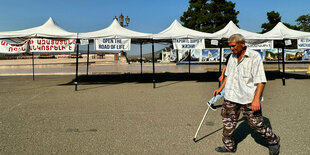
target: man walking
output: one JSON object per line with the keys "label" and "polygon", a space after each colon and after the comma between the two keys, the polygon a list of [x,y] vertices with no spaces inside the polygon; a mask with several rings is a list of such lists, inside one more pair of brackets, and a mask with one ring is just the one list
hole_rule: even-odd
{"label": "man walking", "polygon": [[266,81],[267,82],[260,54],[254,50],[248,49],[245,45],[245,38],[240,34],[234,34],[229,39],[229,44],[232,54],[227,65],[224,81],[220,87],[214,91],[214,94],[218,94],[225,86],[225,91],[223,107],[221,112],[223,124],[223,133],[222,138],[224,146],[216,148],[216,152],[235,152],[236,148],[232,134],[235,129],[241,111],[251,128],[257,132],[266,140],[269,145],[269,153],[272,155],[279,153],[280,144],[279,146],[280,137],[274,134],[269,126],[264,125],[260,102]]}

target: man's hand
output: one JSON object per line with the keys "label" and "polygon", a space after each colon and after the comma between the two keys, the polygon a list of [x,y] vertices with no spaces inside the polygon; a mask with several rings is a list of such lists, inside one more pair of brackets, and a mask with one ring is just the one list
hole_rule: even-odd
{"label": "man's hand", "polygon": [[217,89],[213,92],[213,96],[215,96],[219,94],[221,91],[219,87],[218,89]]}
{"label": "man's hand", "polygon": [[220,82],[223,80],[223,73],[218,79]]}
{"label": "man's hand", "polygon": [[260,100],[255,99],[253,100],[251,106],[252,104],[252,111],[255,112],[260,110]]}

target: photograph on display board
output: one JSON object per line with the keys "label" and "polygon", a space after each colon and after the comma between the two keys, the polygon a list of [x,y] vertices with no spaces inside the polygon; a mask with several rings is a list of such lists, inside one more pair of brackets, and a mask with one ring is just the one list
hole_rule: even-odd
{"label": "photograph on display board", "polygon": [[259,49],[252,49],[255,51],[259,53],[261,57],[261,58],[264,62],[264,54],[265,52],[263,50]]}
{"label": "photograph on display board", "polygon": [[[189,59],[190,57],[190,61],[199,61],[200,54],[199,51],[201,50],[197,49],[188,49],[186,50],[178,50],[179,56],[179,60],[180,62],[185,61],[189,61]],[[189,58],[189,54],[191,54],[191,58],[190,56]]]}
{"label": "photograph on display board", "polygon": [[219,61],[219,49],[202,49],[201,62],[212,62]]}
{"label": "photograph on display board", "polygon": [[228,56],[231,52],[231,50],[227,48],[224,48],[223,51],[223,57],[222,62],[226,62],[227,55]]}
{"label": "photograph on display board", "polygon": [[277,49],[263,49],[265,50],[261,50],[265,53],[265,61],[273,61],[278,60],[279,56],[278,51]]}
{"label": "photograph on display board", "polygon": [[170,52],[169,61],[176,61],[177,55],[177,50],[176,49],[172,49]]}
{"label": "photograph on display board", "polygon": [[283,50],[285,51],[285,59],[286,61],[295,60],[302,60],[303,55],[301,49],[287,49]]}
{"label": "photograph on display board", "polygon": [[302,60],[310,60],[310,49],[304,49],[303,53]]}

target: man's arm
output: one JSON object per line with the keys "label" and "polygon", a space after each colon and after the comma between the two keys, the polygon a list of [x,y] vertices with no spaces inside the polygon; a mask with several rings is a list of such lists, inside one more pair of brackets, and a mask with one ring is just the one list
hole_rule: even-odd
{"label": "man's arm", "polygon": [[254,96],[254,98],[252,102],[252,111],[259,111],[261,106],[260,105],[260,99],[264,89],[265,85],[265,83],[259,83],[257,86]]}
{"label": "man's arm", "polygon": [[221,75],[219,78],[220,83],[224,78],[225,75],[224,74],[226,70],[226,65],[224,65]]}

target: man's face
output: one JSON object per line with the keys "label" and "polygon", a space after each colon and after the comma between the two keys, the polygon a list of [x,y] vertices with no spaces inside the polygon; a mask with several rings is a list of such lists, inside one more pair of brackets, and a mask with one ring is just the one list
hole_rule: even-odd
{"label": "man's face", "polygon": [[238,43],[234,40],[230,41],[232,42],[229,42],[230,49],[233,51],[231,52],[238,55],[241,54],[241,53],[243,50],[245,46],[245,43]]}

